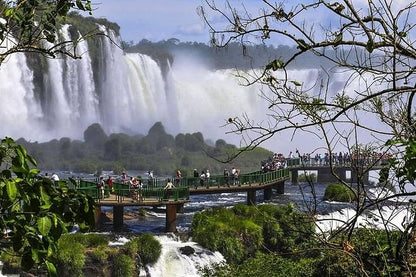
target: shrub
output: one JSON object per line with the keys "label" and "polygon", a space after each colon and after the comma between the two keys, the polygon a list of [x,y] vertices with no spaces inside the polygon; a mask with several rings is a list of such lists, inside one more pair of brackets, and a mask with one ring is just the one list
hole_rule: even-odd
{"label": "shrub", "polygon": [[104,264],[107,260],[109,256],[109,252],[111,252],[111,248],[110,250],[109,247],[101,245],[100,245],[91,252],[90,254],[93,260],[96,261],[101,262],[99,263]]}
{"label": "shrub", "polygon": [[162,247],[160,243],[153,235],[149,234],[142,234],[134,240],[138,241],[137,242],[137,248],[138,248],[137,252],[140,257],[142,265],[151,265],[157,262],[161,254],[161,251]]}
{"label": "shrub", "polygon": [[21,266],[21,257],[15,253],[14,252],[12,248],[6,250],[2,250],[1,253],[0,259],[3,263],[2,273],[7,274],[17,274],[20,270]]}
{"label": "shrub", "polygon": [[134,276],[135,268],[135,263],[133,259],[129,256],[125,254],[119,254],[121,255],[117,255],[114,257],[113,266],[112,276],[115,277],[127,277]]}
{"label": "shrub", "polygon": [[355,201],[356,197],[354,192],[349,188],[346,186],[342,184],[331,184],[326,187],[326,188],[324,196],[324,200],[342,202],[351,202]]}
{"label": "shrub", "polygon": [[86,257],[85,252],[85,247],[81,243],[75,242],[66,239],[58,240],[57,263],[58,267],[57,270],[59,276],[82,276],[82,270],[84,266]]}
{"label": "shrub", "polygon": [[300,245],[304,243],[309,243],[311,237],[310,234],[314,232],[313,224],[311,220],[301,212],[295,211],[292,205],[283,206],[265,205],[253,206],[237,205],[231,209],[221,208],[217,208],[206,210],[195,215],[192,222],[193,239],[204,247],[214,251],[220,251],[229,262],[237,263],[246,258],[251,256],[259,250],[274,250],[282,253],[292,250]]}
{"label": "shrub", "polygon": [[[296,276],[322,276],[320,275],[314,275],[314,259],[301,259],[296,261],[279,256],[272,253],[268,254],[258,253],[257,255],[246,260],[240,264],[226,264],[222,263],[209,267],[207,266],[199,270],[200,276],[209,277],[213,276],[224,277],[259,276],[277,277]],[[333,275],[324,275],[328,277]]]}
{"label": "shrub", "polygon": [[60,241],[66,241],[69,243],[79,243],[83,245],[88,248],[95,247],[99,247],[97,246],[103,245],[107,246],[109,242],[109,238],[105,235],[101,234],[97,234],[93,233],[89,234],[76,233],[74,234],[69,234],[63,235],[60,239]]}
{"label": "shrub", "polygon": [[133,258],[135,258],[136,255],[138,251],[138,247],[137,240],[135,239],[133,239],[124,244],[123,249],[126,254],[127,255]]}

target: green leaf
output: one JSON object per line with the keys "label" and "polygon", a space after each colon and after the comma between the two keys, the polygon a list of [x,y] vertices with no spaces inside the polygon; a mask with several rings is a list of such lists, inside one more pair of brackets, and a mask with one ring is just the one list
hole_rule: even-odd
{"label": "green leaf", "polygon": [[293,83],[295,86],[301,86],[303,85],[299,82],[295,80],[293,80],[289,82]]}
{"label": "green leaf", "polygon": [[280,60],[274,60],[267,65],[266,66],[266,70],[273,69],[271,70],[275,71],[284,67],[284,62]]}
{"label": "green leaf", "polygon": [[17,188],[15,182],[6,181],[6,188],[8,196],[10,201],[14,201],[16,199],[17,195]]}
{"label": "green leaf", "polygon": [[403,38],[406,37],[407,37],[407,32],[401,31],[403,32],[399,32],[398,35]]}
{"label": "green leaf", "polygon": [[48,276],[52,276],[53,277],[57,276],[57,273],[56,268],[53,263],[49,262],[50,261],[45,261],[46,267],[47,265]]}
{"label": "green leaf", "polygon": [[9,17],[13,15],[14,13],[14,9],[10,8],[8,9],[6,9],[5,12],[4,11],[6,17]]}
{"label": "green leaf", "polygon": [[77,0],[76,2],[77,8],[81,10],[85,10],[84,6],[83,5],[81,0]]}
{"label": "green leaf", "polygon": [[40,189],[41,199],[45,205],[51,204],[50,203],[50,197],[47,192],[43,186],[40,186]]}
{"label": "green leaf", "polygon": [[52,224],[52,223],[49,217],[45,216],[40,218],[39,218],[37,222],[39,231],[43,236],[46,236],[49,232],[51,228]]}
{"label": "green leaf", "polygon": [[342,33],[339,33],[336,37],[333,42],[334,43],[333,46],[336,47],[342,42],[343,37]]}

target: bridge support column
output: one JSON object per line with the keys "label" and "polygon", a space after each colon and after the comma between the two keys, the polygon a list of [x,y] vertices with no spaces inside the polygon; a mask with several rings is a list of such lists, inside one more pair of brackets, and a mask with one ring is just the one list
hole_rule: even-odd
{"label": "bridge support column", "polygon": [[113,206],[113,229],[116,230],[121,230],[123,227],[124,206],[120,206]]}
{"label": "bridge support column", "polygon": [[270,200],[272,197],[272,187],[267,187],[269,188],[265,188],[264,191],[264,200]]}
{"label": "bridge support column", "polygon": [[101,211],[101,207],[99,206],[98,205],[95,209],[94,220],[95,218],[95,229],[99,229],[100,227],[100,223]]}
{"label": "bridge support column", "polygon": [[248,190],[247,193],[247,205],[256,205],[256,190]]}
{"label": "bridge support column", "polygon": [[291,180],[293,184],[297,183],[298,181],[298,169],[295,168],[294,170],[291,170]]}
{"label": "bridge support column", "polygon": [[[284,194],[285,186],[285,185],[284,181],[279,182],[276,186],[275,186],[277,194]],[[296,181],[297,183],[297,178]]]}
{"label": "bridge support column", "polygon": [[178,231],[176,230],[177,212],[179,208],[179,205],[175,204],[167,204],[166,207],[166,232],[174,232]]}

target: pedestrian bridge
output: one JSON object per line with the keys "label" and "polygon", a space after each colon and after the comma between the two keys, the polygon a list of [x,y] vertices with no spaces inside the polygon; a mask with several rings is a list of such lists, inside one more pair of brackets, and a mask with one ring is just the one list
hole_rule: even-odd
{"label": "pedestrian bridge", "polygon": [[[355,182],[354,176],[356,176],[360,167],[353,167],[345,165],[339,165],[331,166],[324,164],[302,164],[300,159],[287,159],[286,168],[267,172],[258,171],[246,174],[240,174],[235,180],[231,177],[220,175],[214,175],[209,178],[201,179],[197,177],[186,177],[174,180],[175,186],[172,190],[165,190],[164,188],[168,178],[155,178],[144,180],[143,188],[133,188],[126,184],[118,182],[114,182],[112,192],[106,184],[104,192],[104,196],[101,196],[95,181],[81,180],[77,183],[76,189],[82,191],[96,199],[97,206],[96,217],[96,222],[99,221],[102,206],[109,206],[113,207],[113,222],[115,230],[123,226],[123,219],[124,207],[134,206],[137,207],[149,206],[153,207],[166,206],[166,231],[172,232],[176,231],[176,222],[177,212],[182,210],[185,203],[190,202],[190,195],[213,194],[243,192],[247,192],[247,204],[252,205],[256,205],[256,192],[259,190],[264,190],[264,200],[271,200],[273,188],[279,194],[284,194],[284,189],[285,181],[290,180],[296,184],[299,172],[316,171],[318,172],[317,182],[323,183],[339,181],[334,175],[335,174],[343,180],[347,180],[347,172],[351,171],[351,182]],[[364,172],[364,167],[361,167],[361,176],[364,183],[368,182],[368,167]],[[381,169],[383,165],[372,165],[372,169]]]}
{"label": "pedestrian bridge", "polygon": [[113,223],[115,229],[120,229],[123,225],[123,219],[124,207],[129,207],[133,206],[138,207],[149,206],[153,207],[166,206],[166,231],[172,232],[176,231],[176,222],[177,212],[181,210],[186,202],[190,202],[190,195],[242,192],[247,192],[247,204],[252,205],[256,204],[256,192],[259,190],[264,190],[264,196],[265,200],[270,200],[272,196],[272,190],[276,189],[277,193],[284,194],[284,182],[289,179],[289,169],[281,169],[271,172],[263,173],[259,171],[247,174],[241,174],[236,180],[220,175],[214,175],[209,178],[204,180],[204,185],[200,187],[200,179],[192,177],[188,178],[181,178],[173,189],[169,190],[163,189],[166,183],[166,179],[158,179],[156,178],[147,180],[143,188],[133,188],[126,184],[115,182],[113,185],[113,192],[106,184],[103,198],[99,189],[97,187],[96,182],[84,180],[80,180],[77,190],[82,191],[96,199],[97,206],[96,217],[96,221],[98,224],[102,206],[109,206],[113,207]]}

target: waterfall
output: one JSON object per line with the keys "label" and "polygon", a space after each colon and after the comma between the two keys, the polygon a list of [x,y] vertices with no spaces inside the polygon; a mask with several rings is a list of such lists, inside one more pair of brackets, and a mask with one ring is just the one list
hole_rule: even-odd
{"label": "waterfall", "polygon": [[[218,263],[224,261],[223,256],[218,252],[212,252],[203,248],[194,242],[181,242],[174,236],[165,235],[156,237],[160,242],[162,246],[161,256],[157,262],[147,270],[151,276],[191,277],[201,276],[198,273],[198,267],[208,266],[214,263]],[[180,248],[183,247],[191,247],[195,252],[187,256],[181,253]],[[142,274],[141,274],[141,276],[147,276]]]}
{"label": "waterfall", "polygon": [[[29,140],[45,141],[65,137],[76,139],[83,139],[83,132],[91,123],[99,123],[108,134],[118,132],[133,134],[146,134],[151,126],[158,121],[162,122],[167,132],[171,134],[201,132],[207,140],[226,139],[229,143],[239,144],[238,136],[226,137],[227,129],[221,128],[229,118],[244,115],[255,123],[266,122],[267,102],[259,96],[261,89],[260,85],[250,86],[241,86],[233,70],[216,70],[210,69],[188,57],[175,55],[173,64],[163,71],[151,57],[137,53],[124,53],[116,43],[120,41],[114,32],[101,25],[97,27],[107,36],[96,37],[94,43],[96,47],[93,58],[86,41],[78,41],[76,52],[82,59],[72,59],[68,57],[58,57],[54,59],[47,59],[44,68],[42,84],[37,86],[23,54],[13,54],[0,69],[0,95],[2,99],[0,106],[0,137],[9,136],[16,138],[23,137]],[[301,70],[298,74],[302,80],[316,77],[316,70]],[[71,40],[70,25],[63,25],[59,36],[66,40]],[[41,90],[34,95],[35,86]]]}
{"label": "waterfall", "polygon": [[[28,67],[27,64],[25,55],[21,53],[16,53],[7,58],[0,67],[0,127],[1,125],[0,132],[2,136],[9,136],[19,134],[21,135],[27,131],[29,127],[37,124],[37,119],[42,118],[42,113],[40,103],[34,98],[33,74]],[[0,51],[9,43],[13,43],[12,39],[3,41],[4,44],[0,45]]]}

